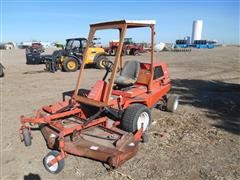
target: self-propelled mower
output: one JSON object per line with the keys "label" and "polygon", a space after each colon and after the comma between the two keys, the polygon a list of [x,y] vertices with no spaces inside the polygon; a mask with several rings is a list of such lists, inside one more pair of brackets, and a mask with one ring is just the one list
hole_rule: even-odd
{"label": "self-propelled mower", "polygon": [[[87,57],[86,53],[92,41],[96,31],[106,29],[118,29],[120,39],[114,62],[108,61],[103,61],[106,72],[102,80],[98,80],[90,90],[80,89],[80,84],[84,70],[85,62],[84,60],[79,73],[76,87],[69,99],[50,105],[42,107],[37,113],[35,117],[27,117],[21,116],[20,123],[21,121],[20,133],[22,140],[26,146],[31,145],[32,135],[32,129],[36,126],[40,128],[48,147],[53,150],[44,157],[44,167],[51,173],[58,173],[64,168],[64,158],[70,154],[100,161],[107,164],[111,167],[117,167],[121,165],[126,161],[134,156],[137,152],[139,142],[146,140],[146,130],[151,126],[151,114],[150,109],[161,102],[159,107],[163,110],[176,111],[178,104],[178,97],[172,95],[168,96],[171,86],[168,72],[166,64],[162,62],[154,63],[154,31],[155,21],[132,21],[122,20],[120,21],[105,22],[90,25],[90,31],[83,60]],[[126,61],[123,67],[121,53],[127,28],[141,28],[146,27],[151,28],[151,58],[150,62],[142,63],[135,61]]]}

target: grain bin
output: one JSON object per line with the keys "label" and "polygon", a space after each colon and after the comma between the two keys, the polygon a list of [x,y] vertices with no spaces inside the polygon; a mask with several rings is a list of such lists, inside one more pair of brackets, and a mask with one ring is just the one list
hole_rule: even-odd
{"label": "grain bin", "polygon": [[195,40],[201,40],[202,33],[203,21],[201,20],[196,20],[193,22],[192,35],[192,44],[193,44]]}

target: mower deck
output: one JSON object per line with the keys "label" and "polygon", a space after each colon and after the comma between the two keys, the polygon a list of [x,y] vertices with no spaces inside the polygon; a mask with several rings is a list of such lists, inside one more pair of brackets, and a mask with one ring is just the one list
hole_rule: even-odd
{"label": "mower deck", "polygon": [[[112,167],[116,167],[120,165],[135,155],[137,151],[138,143],[133,135],[133,134],[123,131],[115,127],[107,128],[101,125],[96,125],[82,130],[81,132],[73,131],[73,134],[64,137],[64,146],[63,151],[69,154],[73,154],[78,156],[85,157],[101,161],[107,163]],[[44,125],[40,126],[41,131],[45,139],[47,144],[50,149],[57,149],[61,150],[59,147],[59,143],[58,139],[60,130],[59,127],[66,129],[71,129],[84,124],[83,120],[82,123],[78,120],[78,122],[73,122],[77,120],[72,117],[67,119],[62,120],[52,125]],[[111,124],[112,122],[108,123]]]}

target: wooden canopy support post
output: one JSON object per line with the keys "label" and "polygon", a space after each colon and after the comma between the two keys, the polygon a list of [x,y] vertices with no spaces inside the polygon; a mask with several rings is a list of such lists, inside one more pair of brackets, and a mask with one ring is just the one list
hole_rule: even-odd
{"label": "wooden canopy support post", "polygon": [[[123,49],[122,52],[120,54],[120,66],[119,66],[122,71],[123,66],[123,62],[122,58],[123,60],[122,55]],[[122,29],[119,29],[119,39],[121,39],[121,35]]]}
{"label": "wooden canopy support post", "polygon": [[151,70],[150,68],[151,74],[151,78],[148,85],[148,92],[151,92],[151,86],[153,78],[154,72],[154,58],[155,60],[154,53],[154,44],[155,34],[154,25],[152,25],[150,26],[151,30],[151,68],[150,66]]}
{"label": "wooden canopy support post", "polygon": [[119,67],[120,56],[121,56],[124,40],[125,35],[127,27],[127,25],[126,24],[122,24],[121,27],[121,31],[119,31],[120,33],[120,39],[119,46],[117,50],[114,64],[112,74],[111,72],[111,76],[109,84],[106,95],[107,95],[104,100],[105,103],[108,104],[108,102],[112,93],[113,86],[114,82],[118,67]]}

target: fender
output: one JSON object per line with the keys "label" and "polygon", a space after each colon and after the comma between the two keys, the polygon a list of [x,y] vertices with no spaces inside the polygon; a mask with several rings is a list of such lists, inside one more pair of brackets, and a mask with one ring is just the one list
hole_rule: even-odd
{"label": "fender", "polygon": [[133,100],[126,101],[124,104],[123,109],[125,109],[131,104],[133,104],[138,103],[143,104],[147,106],[149,104],[143,99],[131,99]]}

